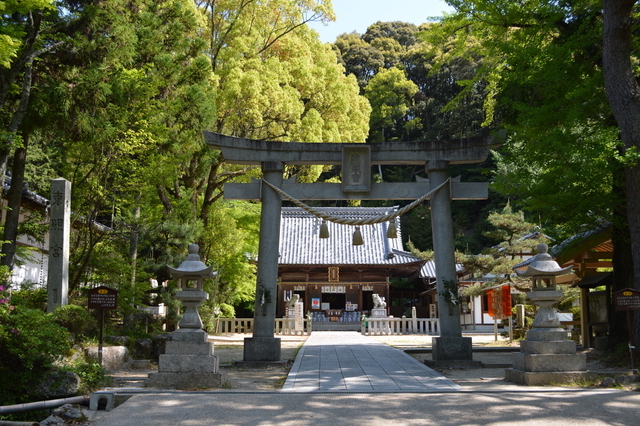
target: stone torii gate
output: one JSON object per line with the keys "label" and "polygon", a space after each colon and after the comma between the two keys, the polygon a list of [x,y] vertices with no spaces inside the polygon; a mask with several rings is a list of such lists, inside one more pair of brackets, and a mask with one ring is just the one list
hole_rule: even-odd
{"label": "stone torii gate", "polygon": [[[417,199],[441,185],[445,185],[431,196],[432,228],[437,281],[440,334],[433,342],[433,360],[438,361],[472,360],[471,338],[462,337],[458,305],[450,303],[442,295],[447,291],[447,283],[457,282],[450,200],[486,199],[488,195],[488,183],[451,183],[448,171],[449,164],[466,164],[482,162],[488,157],[489,149],[499,144],[492,137],[484,137],[424,142],[387,142],[371,144],[280,142],[244,139],[204,131],[205,140],[210,147],[221,151],[227,163],[261,165],[264,180],[298,200],[390,199],[403,200]],[[240,199],[258,199],[262,201],[253,337],[244,339],[244,361],[279,361],[281,357],[280,339],[274,337],[282,196],[268,186],[256,181],[249,184],[225,184],[225,198]],[[321,183],[303,184],[283,180],[284,165],[342,165],[342,183]],[[429,182],[401,183],[370,183],[370,165],[424,165],[429,178]]]}

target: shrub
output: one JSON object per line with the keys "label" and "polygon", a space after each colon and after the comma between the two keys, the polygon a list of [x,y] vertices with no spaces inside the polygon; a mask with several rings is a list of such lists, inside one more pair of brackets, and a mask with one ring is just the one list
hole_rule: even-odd
{"label": "shrub", "polygon": [[27,308],[10,304],[8,299],[0,296],[0,378],[0,405],[7,405],[27,401],[32,384],[37,382],[39,378],[70,350],[71,346],[68,331],[54,322],[53,316],[40,310]]}
{"label": "shrub", "polygon": [[54,321],[61,326],[65,327],[71,334],[74,338],[74,342],[78,342],[85,338],[92,337],[97,335],[98,326],[97,322],[91,314],[86,308],[76,305],[66,305],[58,308],[53,312]]}
{"label": "shrub", "polygon": [[25,308],[36,309],[43,311],[46,311],[48,298],[47,289],[43,287],[36,288],[32,285],[23,284],[20,290],[13,290],[11,297],[11,301],[14,305],[18,305]]}
{"label": "shrub", "polygon": [[81,379],[81,385],[79,390],[79,394],[88,394],[104,386],[107,386],[111,384],[111,379],[108,375],[106,369],[92,359],[85,356],[74,361],[68,365],[65,369],[76,373]]}

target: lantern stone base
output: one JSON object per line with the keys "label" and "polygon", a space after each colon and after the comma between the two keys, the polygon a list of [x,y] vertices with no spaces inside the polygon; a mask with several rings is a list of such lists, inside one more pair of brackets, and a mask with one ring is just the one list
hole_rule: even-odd
{"label": "lantern stone base", "polygon": [[585,371],[569,372],[528,372],[512,369],[505,369],[505,379],[506,381],[518,384],[531,386],[558,385],[567,384],[589,380],[593,380],[597,378],[597,374],[592,372]]}
{"label": "lantern stone base", "polygon": [[227,373],[175,373],[159,372],[149,374],[149,380],[146,386],[161,389],[174,389],[185,390],[198,389],[221,388],[228,384]]}
{"label": "lantern stone base", "polygon": [[425,361],[425,364],[431,367],[469,367],[482,365],[480,361],[473,361],[472,341],[472,337],[436,337],[432,339],[432,360]]}
{"label": "lantern stone base", "polygon": [[149,374],[148,387],[167,389],[191,389],[218,388],[224,386],[227,382],[226,373],[219,372],[219,359],[214,354],[214,344],[207,341],[207,334],[202,330],[181,329],[172,333],[172,340],[166,343],[165,354],[160,354],[158,372]]}
{"label": "lantern stone base", "polygon": [[586,371],[586,354],[577,354],[575,341],[567,340],[567,332],[558,328],[534,328],[527,333],[527,340],[520,342],[520,352],[513,354],[513,368],[505,369],[505,381],[526,385],[535,385],[564,384],[586,379],[594,375]]}
{"label": "lantern stone base", "polygon": [[244,339],[244,355],[243,360],[246,362],[279,362],[281,359],[281,339],[272,337],[253,337]]}

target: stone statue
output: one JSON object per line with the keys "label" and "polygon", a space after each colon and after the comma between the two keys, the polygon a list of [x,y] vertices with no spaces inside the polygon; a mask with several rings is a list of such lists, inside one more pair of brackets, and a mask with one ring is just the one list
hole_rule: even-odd
{"label": "stone statue", "polygon": [[386,302],[384,297],[380,297],[379,294],[373,294],[374,309],[382,309],[386,308]]}
{"label": "stone statue", "polygon": [[293,294],[293,295],[288,301],[287,299],[286,306],[288,308],[294,308],[296,303],[298,302],[300,297],[299,294]]}

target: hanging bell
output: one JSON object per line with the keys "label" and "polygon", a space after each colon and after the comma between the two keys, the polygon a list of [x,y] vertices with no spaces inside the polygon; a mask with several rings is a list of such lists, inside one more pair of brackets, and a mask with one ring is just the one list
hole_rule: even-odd
{"label": "hanging bell", "polygon": [[386,238],[393,239],[397,238],[397,229],[396,222],[395,218],[391,219],[388,226]]}
{"label": "hanging bell", "polygon": [[320,226],[319,237],[322,238],[329,238],[330,236],[327,221],[323,219]]}
{"label": "hanging bell", "polygon": [[364,245],[362,235],[360,229],[360,227],[356,227],[354,232],[353,234],[352,245]]}

